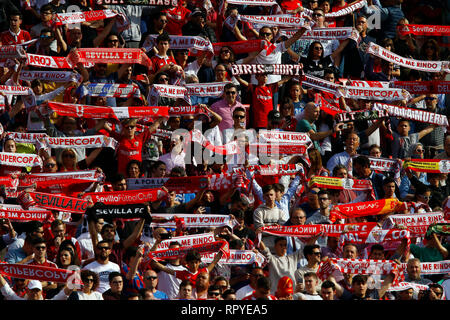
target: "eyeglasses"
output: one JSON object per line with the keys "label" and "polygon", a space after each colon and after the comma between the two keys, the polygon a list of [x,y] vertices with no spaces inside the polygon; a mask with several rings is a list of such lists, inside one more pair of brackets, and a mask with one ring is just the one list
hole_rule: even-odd
{"label": "eyeglasses", "polygon": [[424,101],[425,100],[435,100],[438,98],[434,97],[425,97]]}
{"label": "eyeglasses", "polygon": [[323,48],[321,47],[315,47],[312,49],[317,50],[323,50]]}
{"label": "eyeglasses", "polygon": [[221,54],[230,53],[230,51],[228,50],[225,50],[221,51]]}
{"label": "eyeglasses", "polygon": [[65,154],[64,153],[63,158],[75,158],[75,155],[73,154]]}
{"label": "eyeglasses", "polygon": [[271,36],[272,35],[271,31],[269,34],[269,32],[265,33],[267,32],[263,32],[259,34],[262,36]]}
{"label": "eyeglasses", "polygon": [[235,91],[226,91],[225,94],[228,95],[235,95],[238,93]]}
{"label": "eyeglasses", "polygon": [[35,246],[35,249],[40,250],[45,250],[46,248],[46,246]]}
{"label": "eyeglasses", "polygon": [[88,278],[83,281],[84,282],[94,282],[94,279],[92,278]]}
{"label": "eyeglasses", "polygon": [[48,39],[53,37],[50,35],[40,35],[40,38],[43,39]]}
{"label": "eyeglasses", "polygon": [[423,149],[418,149],[414,151],[417,153],[423,153],[426,151]]}
{"label": "eyeglasses", "polygon": [[321,256],[321,252],[313,252],[312,254],[317,256]]}
{"label": "eyeglasses", "polygon": [[155,280],[159,277],[155,276],[148,276],[146,277],[145,278],[145,279],[150,280]]}
{"label": "eyeglasses", "polygon": [[96,248],[99,250],[110,250],[110,247],[100,246]]}
{"label": "eyeglasses", "polygon": [[41,12],[41,14],[46,15],[50,15],[53,13],[51,12]]}
{"label": "eyeglasses", "polygon": [[209,295],[214,296],[218,296],[221,294],[218,292],[209,292]]}
{"label": "eyeglasses", "polygon": [[168,20],[167,20],[163,19],[165,20],[160,20],[161,23],[166,23],[164,24],[168,23]]}
{"label": "eyeglasses", "polygon": [[234,115],[233,118],[236,119],[244,119],[245,117],[245,115]]}
{"label": "eyeglasses", "polygon": [[51,168],[56,166],[56,163],[48,163],[44,165],[46,166],[44,167]]}

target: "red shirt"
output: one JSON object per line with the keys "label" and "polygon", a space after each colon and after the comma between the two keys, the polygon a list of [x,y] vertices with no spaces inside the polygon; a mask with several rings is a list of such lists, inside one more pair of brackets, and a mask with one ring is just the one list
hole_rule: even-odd
{"label": "red shirt", "polygon": [[203,272],[209,273],[209,272],[207,268],[201,268],[195,273],[191,273],[191,272],[187,270],[175,271],[175,277],[182,280],[182,281],[187,280],[188,280],[193,284],[191,285],[195,286],[196,279],[199,274]]}
{"label": "red shirt", "polygon": [[173,57],[171,56],[162,57],[158,55],[156,55],[151,58],[151,60],[153,65],[153,69],[152,72],[155,73],[160,69],[167,64],[174,63],[172,64],[177,64],[177,63]]}
{"label": "red shirt", "polygon": [[252,104],[253,124],[253,128],[267,128],[268,122],[267,116],[270,111],[273,110],[273,94],[277,91],[278,86],[275,82],[274,84],[263,86],[254,85],[250,84],[248,89],[252,92]]}
{"label": "red shirt", "polygon": [[[335,26],[338,27],[344,27],[345,17],[346,16],[342,17],[335,18]],[[339,6],[337,5],[333,6],[331,12],[336,12],[346,7],[347,7],[347,3],[343,6]]]}
{"label": "red shirt", "polygon": [[7,31],[3,31],[0,35],[0,40],[3,46],[4,45],[14,45],[23,43],[32,39],[28,31],[22,30],[21,29],[17,35],[10,31],[11,30],[5,30]]}
{"label": "red shirt", "polygon": [[[255,291],[253,291],[253,293],[243,298],[242,300],[257,300],[257,298],[255,296]],[[268,300],[279,300],[273,295],[269,295],[267,296]]]}
{"label": "red shirt", "polygon": [[[47,242],[47,257],[50,261],[54,261],[56,262],[58,250],[54,243],[54,238],[53,238],[48,241]],[[81,249],[79,244],[77,240],[71,236],[67,236],[63,239],[66,240],[71,240],[71,241],[74,245],[76,249],[76,253],[75,253],[78,257],[80,262],[81,260],[82,262],[81,255]]]}
{"label": "red shirt", "polygon": [[172,35],[182,35],[182,31],[181,30],[183,25],[187,23],[191,11],[182,6],[178,6],[171,9],[165,10],[162,11],[167,13],[168,22],[166,28],[165,26],[165,31]]}
{"label": "red shirt", "polygon": [[142,148],[144,143],[149,139],[151,135],[149,131],[145,130],[144,132],[135,135],[134,139],[129,139],[122,136],[122,135],[115,132],[111,132],[111,136],[119,142],[119,145],[117,150],[118,168],[118,173],[126,174],[126,167],[129,161],[134,160],[142,161]]}
{"label": "red shirt", "polygon": [[302,1],[300,0],[286,0],[282,1],[281,5],[280,5],[284,12],[288,11],[292,11],[296,9],[300,6],[302,6]]}

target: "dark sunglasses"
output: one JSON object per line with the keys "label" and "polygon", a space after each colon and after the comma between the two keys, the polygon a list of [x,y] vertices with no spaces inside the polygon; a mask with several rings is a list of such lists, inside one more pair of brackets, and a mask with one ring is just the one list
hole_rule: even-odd
{"label": "dark sunglasses", "polygon": [[321,252],[313,252],[312,254],[317,256],[321,256],[322,255]]}
{"label": "dark sunglasses", "polygon": [[246,116],[238,115],[234,115],[233,118],[236,119],[244,119],[245,117]]}
{"label": "dark sunglasses", "polygon": [[425,97],[424,100],[435,100],[438,98],[434,97]]}
{"label": "dark sunglasses", "polygon": [[426,151],[423,149],[418,149],[414,151],[417,153],[423,153]]}
{"label": "dark sunglasses", "polygon": [[63,158],[75,158],[75,155],[71,154],[65,154],[64,153]]}
{"label": "dark sunglasses", "polygon": [[54,163],[48,163],[44,165],[46,166],[44,167],[51,168],[56,166],[56,164]]}
{"label": "dark sunglasses", "polygon": [[110,250],[110,247],[102,246],[97,247],[98,250]]}
{"label": "dark sunglasses", "polygon": [[157,276],[148,276],[144,279],[150,280],[154,280],[158,278]]}
{"label": "dark sunglasses", "polygon": [[221,294],[218,292],[209,292],[209,295],[214,296],[218,296]]}
{"label": "dark sunglasses", "polygon": [[260,35],[265,36],[270,36],[273,34],[268,32],[267,33],[263,32],[264,33],[260,33]]}
{"label": "dark sunglasses", "polygon": [[228,50],[225,50],[221,51],[221,53],[230,53],[230,51]]}
{"label": "dark sunglasses", "polygon": [[40,250],[45,250],[46,248],[46,246],[35,246],[35,249]]}
{"label": "dark sunglasses", "polygon": [[92,278],[88,278],[83,281],[84,282],[94,282],[94,279]]}

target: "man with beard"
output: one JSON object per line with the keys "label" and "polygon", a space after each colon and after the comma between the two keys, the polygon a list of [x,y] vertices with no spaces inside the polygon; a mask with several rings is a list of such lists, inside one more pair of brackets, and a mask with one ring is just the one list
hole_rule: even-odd
{"label": "man with beard", "polygon": [[103,294],[106,290],[110,289],[109,278],[109,274],[113,272],[120,272],[120,268],[118,264],[109,261],[109,256],[111,252],[111,244],[108,240],[103,240],[98,242],[95,248],[95,261],[87,265],[83,268],[98,273],[100,282],[97,291]]}

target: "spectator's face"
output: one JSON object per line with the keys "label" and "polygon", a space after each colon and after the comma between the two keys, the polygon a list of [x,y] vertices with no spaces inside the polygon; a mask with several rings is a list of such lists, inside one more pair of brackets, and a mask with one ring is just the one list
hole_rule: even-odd
{"label": "spectator's face", "polygon": [[168,50],[170,46],[170,42],[168,41],[159,41],[157,45],[157,48],[160,53],[166,53]]}
{"label": "spectator's face", "polygon": [[255,287],[256,285],[257,280],[261,277],[264,277],[264,273],[263,270],[259,269],[253,269],[250,276],[250,283],[252,287]]}
{"label": "spectator's face", "polygon": [[27,294],[28,298],[28,300],[41,300],[42,298],[42,291],[39,289],[31,289],[33,290],[28,290]]}
{"label": "spectator's face", "polygon": [[390,198],[394,197],[395,191],[395,183],[393,182],[391,182],[384,185],[383,186],[383,190],[385,194],[385,197]]}
{"label": "spectator's face", "polygon": [[4,152],[15,153],[16,151],[16,144],[14,140],[7,140],[5,144],[4,145]]}
{"label": "spectator's face", "polygon": [[356,28],[359,32],[364,31],[366,31],[368,27],[367,23],[367,19],[364,17],[359,17],[357,20],[356,24]]}
{"label": "spectator's face", "polygon": [[[309,262],[316,263],[320,263],[321,259],[321,252],[320,248],[314,248],[312,253],[307,256],[308,263]],[[305,280],[306,282],[306,277]]]}
{"label": "spectator's face", "polygon": [[356,259],[357,257],[357,249],[353,246],[349,245],[345,247],[343,253],[343,258],[346,259]]}
{"label": "spectator's face", "polygon": [[102,228],[104,224],[104,219],[98,219],[98,220],[95,224],[96,231],[99,233],[100,233]]}
{"label": "spectator's face", "polygon": [[49,173],[53,173],[57,172],[58,169],[56,161],[52,158],[47,159],[49,160],[44,161],[44,172]]}
{"label": "spectator's face", "polygon": [[[226,68],[222,65],[218,65],[215,69],[216,80],[219,81],[224,81],[226,79],[226,75],[227,73]],[[235,88],[231,88],[226,91],[231,90],[235,90]],[[225,93],[226,95],[226,92]]]}
{"label": "spectator's face", "polygon": [[140,170],[138,165],[134,163],[130,166],[128,174],[130,178],[138,178],[140,175]]}
{"label": "spectator's face", "polygon": [[114,35],[110,35],[107,39],[106,42],[106,47],[109,48],[118,48],[120,44],[118,36]]}
{"label": "spectator's face", "polygon": [[122,292],[123,288],[123,281],[122,277],[118,276],[111,279],[113,280],[110,283],[111,291],[114,293],[118,293]]}
{"label": "spectator's face", "polygon": [[310,207],[314,209],[319,209],[320,207],[320,206],[317,193],[315,193],[309,192],[308,195],[307,200]]}
{"label": "spectator's face", "polygon": [[381,157],[382,152],[381,151],[379,148],[372,148],[370,151],[369,156],[372,157]]}
{"label": "spectator's face", "polygon": [[228,285],[226,281],[224,280],[220,280],[216,282],[216,285],[220,287],[220,290],[222,294],[225,290],[227,290],[229,286]]}
{"label": "spectator's face", "polygon": [[203,28],[205,25],[205,17],[204,19],[203,15],[198,14],[192,18],[192,21],[194,24]]}
{"label": "spectator's face", "polygon": [[38,259],[46,256],[46,244],[44,243],[41,243],[34,245],[34,247],[33,251],[35,258],[39,258]]}
{"label": "spectator's face", "polygon": [[96,65],[95,63],[94,70],[96,71],[96,75],[100,77],[105,77],[106,75],[107,65],[102,63],[97,63]]}
{"label": "spectator's face", "polygon": [[331,82],[333,82],[334,84],[335,80],[335,77],[333,73],[328,73],[324,75],[324,80]]}
{"label": "spectator's face", "polygon": [[125,191],[127,188],[127,184],[125,179],[121,179],[123,180],[117,181],[118,182],[112,184],[113,190],[116,191]]}
{"label": "spectator's face", "polygon": [[314,292],[317,285],[317,280],[313,277],[305,277],[304,281],[305,283],[305,290],[308,292]]}
{"label": "spectator's face", "polygon": [[156,168],[154,169],[152,173],[152,177],[155,177],[160,178],[165,176],[166,174],[166,166],[165,164],[161,164]]}
{"label": "spectator's face", "polygon": [[[312,15],[312,20],[319,24],[320,25],[322,25],[325,20],[325,18],[324,13],[320,10],[315,10]],[[315,6],[317,7],[317,1]]]}
{"label": "spectator's face", "polygon": [[266,202],[266,204],[272,204],[274,203],[276,198],[276,194],[274,190],[271,190],[267,192],[263,195],[263,197]]}
{"label": "spectator's face", "polygon": [[76,41],[81,41],[82,39],[82,33],[80,29],[76,28],[72,29],[71,28],[69,32],[70,38],[70,44],[71,44]]}
{"label": "spectator's face", "polygon": [[299,85],[293,85],[290,89],[290,96],[291,98],[296,100],[300,98],[301,94],[301,90]]}
{"label": "spectator's face", "polygon": [[407,136],[409,132],[410,128],[410,126],[408,122],[403,121],[398,124],[397,130],[400,136]]}
{"label": "spectator's face", "polygon": [[306,214],[302,211],[304,210],[296,210],[292,213],[291,218],[291,223],[294,225],[301,225],[305,224],[306,218]]}
{"label": "spectator's face", "polygon": [[274,247],[275,251],[278,256],[284,256],[286,254],[287,248],[287,241],[285,240],[281,240],[277,242]]}
{"label": "spectator's face", "polygon": [[367,290],[367,283],[359,282],[355,282],[357,283],[353,283],[352,286],[354,293],[356,296],[365,297]]}
{"label": "spectator's face", "polygon": [[266,40],[267,42],[271,42],[271,41],[273,38],[273,33],[271,29],[269,28],[264,28],[260,30],[259,35],[260,39]]}
{"label": "spectator's face", "polygon": [[258,298],[268,298],[268,297],[270,294],[270,289],[263,288],[257,287],[255,291],[255,297]]}
{"label": "spectator's face", "polygon": [[62,250],[60,254],[60,262],[62,266],[67,266],[71,264],[71,254],[70,252],[66,250]]}
{"label": "spectator's face", "polygon": [[375,250],[371,253],[370,258],[370,259],[379,260],[384,260],[384,252],[381,250]]}
{"label": "spectator's face", "polygon": [[322,194],[318,196],[319,204],[321,209],[325,209],[329,207],[330,205],[330,199],[328,195],[326,194]]}
{"label": "spectator's face", "polygon": [[418,201],[422,202],[423,203],[428,204],[431,197],[431,193],[432,192],[428,191],[422,194],[418,194],[417,197]]}
{"label": "spectator's face", "polygon": [[323,12],[327,13],[329,12],[331,8],[330,7],[330,3],[328,1],[324,1],[321,5],[321,8],[325,11]]}
{"label": "spectator's face", "polygon": [[22,21],[19,16],[11,16],[10,19],[10,27],[12,30],[16,30],[16,29],[20,28]]}
{"label": "spectator's face", "polygon": [[181,287],[180,290],[180,298],[183,299],[187,299],[191,298],[192,292],[192,286],[190,285],[186,285],[188,286]]}
{"label": "spectator's face", "polygon": [[168,19],[167,16],[163,16],[165,15],[161,16],[157,19],[154,21],[156,22],[155,24],[158,30],[162,29],[166,27],[168,23]]}
{"label": "spectator's face", "polygon": [[334,292],[333,288],[321,288],[321,296],[323,300],[334,300]]}
{"label": "spectator's face", "polygon": [[407,263],[407,272],[408,276],[412,279],[419,279],[420,277],[421,272],[420,263],[417,261],[414,261]]}
{"label": "spectator's face", "polygon": [[144,275],[144,279],[145,287],[148,288],[152,289],[157,287],[158,282],[158,278],[156,272],[152,270],[147,270]]}
{"label": "spectator's face", "polygon": [[196,281],[196,288],[208,288],[209,284],[209,274],[205,272],[202,272],[197,276]]}
{"label": "spectator's face", "polygon": [[348,177],[348,173],[346,169],[342,168],[336,171],[336,175],[335,176],[339,178],[346,178]]}
{"label": "spectator's face", "polygon": [[109,227],[105,228],[101,235],[104,240],[106,240],[110,241],[114,240],[115,234],[115,229],[112,227]]}
{"label": "spectator's face", "polygon": [[66,229],[64,224],[62,224],[57,226],[53,228],[52,227],[52,232],[55,238],[58,237],[64,238]]}
{"label": "spectator's face", "polygon": [[413,298],[413,292],[414,292],[412,288],[409,288],[409,289],[398,292],[399,300],[412,300]]}
{"label": "spectator's face", "polygon": [[308,2],[309,8],[310,9],[312,10],[318,7],[318,0],[312,0]]}
{"label": "spectator's face", "polygon": [[438,100],[437,99],[437,95],[433,94],[428,94],[425,98],[426,108],[427,106],[428,111],[432,111],[432,112],[436,110]]}
{"label": "spectator's face", "polygon": [[233,119],[235,127],[239,127],[243,129],[245,128],[246,121],[246,116],[245,112],[241,111],[236,111],[233,115]]}
{"label": "spectator's face", "polygon": [[351,134],[347,137],[346,142],[346,148],[349,149],[356,150],[359,146],[359,137],[355,134]]}
{"label": "spectator's face", "polygon": [[44,22],[48,22],[52,20],[52,12],[48,10],[41,12],[41,21]]}
{"label": "spectator's face", "polygon": [[237,96],[237,92],[236,88],[232,87],[233,88],[226,89],[224,93],[225,95],[225,100],[230,104],[234,104],[236,101]]}

